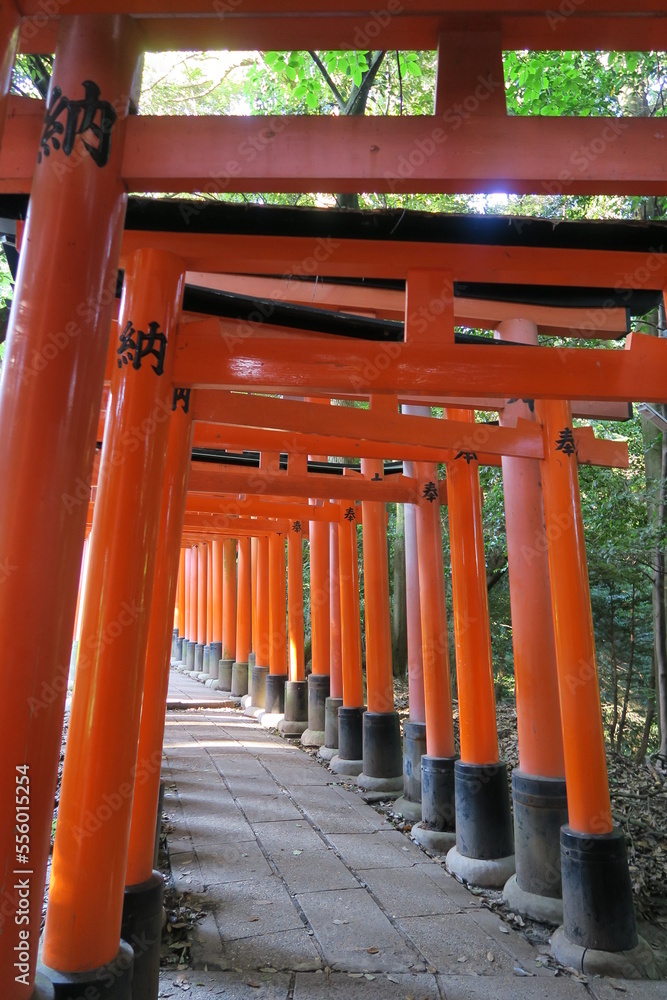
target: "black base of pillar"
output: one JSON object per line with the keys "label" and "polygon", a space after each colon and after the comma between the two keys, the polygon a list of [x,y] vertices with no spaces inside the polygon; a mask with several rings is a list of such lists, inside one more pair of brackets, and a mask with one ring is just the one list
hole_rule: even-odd
{"label": "black base of pillar", "polygon": [[195,644],[194,665],[194,671],[199,672],[203,672],[203,663],[204,645],[199,643]]}
{"label": "black base of pillar", "polygon": [[285,686],[287,679],[287,675],[278,675],[269,673],[266,678],[265,689],[265,708],[267,713],[272,714],[283,714],[285,707]]}
{"label": "black base of pillar", "polygon": [[402,776],[402,751],[399,718],[397,712],[375,713],[366,711],[363,717],[363,775],[375,778],[394,778]]}
{"label": "black base of pillar", "polygon": [[561,865],[560,828],[568,823],[567,800],[565,780],[560,778],[547,778],[525,774],[515,768],[512,775],[512,794],[514,809],[515,860],[517,883],[523,891],[556,899],[561,898]]}
{"label": "black base of pillar", "polygon": [[232,667],[231,686],[231,694],[235,697],[242,697],[248,693],[248,663],[243,663],[235,662]]}
{"label": "black base of pillar", "polygon": [[249,654],[248,665],[250,671],[256,664],[256,654],[253,650]]}
{"label": "black base of pillar", "polygon": [[52,983],[45,978],[42,974],[37,973],[35,980],[34,987],[30,1000],[54,1000],[54,991]]}
{"label": "black base of pillar", "polygon": [[161,940],[164,881],[162,876],[158,871],[154,871],[151,878],[142,884],[125,888],[121,934],[123,940],[129,943],[134,951],[134,970],[132,978],[132,1000],[157,1000],[159,991],[160,949]]}
{"label": "black base of pillar", "polygon": [[455,828],[456,811],[455,806],[455,789],[454,768],[457,758],[451,757],[445,758],[423,755],[421,761],[422,824],[425,829],[441,832],[453,832]]}
{"label": "black base of pillar", "polygon": [[354,707],[345,707],[341,706],[338,711],[339,747],[339,757],[344,760],[353,760],[357,761],[363,759],[363,718],[366,708]]}
{"label": "black base of pillar", "polygon": [[569,941],[584,948],[610,952],[629,951],[638,945],[638,939],[624,833],[618,828],[609,834],[597,835],[578,833],[565,824],[560,833],[564,932]]}
{"label": "black base of pillar", "polygon": [[174,628],[172,635],[172,642],[171,657],[172,661],[176,661],[180,660],[181,644],[179,636],[179,632],[177,628]]}
{"label": "black base of pillar", "polygon": [[209,671],[212,677],[217,677],[217,674],[219,662],[222,657],[222,642],[210,643],[209,666]]}
{"label": "black base of pillar", "polygon": [[218,678],[220,686],[220,690],[227,692],[231,692],[232,686],[232,672],[234,661],[231,659],[220,659],[218,663]]}
{"label": "black base of pillar", "polygon": [[196,644],[194,641],[188,640],[187,642],[186,657],[186,666],[189,671],[195,671],[195,654]]}
{"label": "black base of pillar", "polygon": [[187,654],[188,642],[187,638],[184,637],[180,639],[179,638],[180,650],[179,654],[177,658],[179,662],[185,664],[187,659]]}
{"label": "black base of pillar", "polygon": [[404,797],[407,801],[417,803],[421,802],[421,757],[426,754],[426,728],[425,723],[405,722],[403,728],[403,763]]}
{"label": "black base of pillar", "polygon": [[325,747],[332,749],[339,749],[338,709],[342,706],[343,702],[342,698],[336,698],[328,697],[325,702]]}
{"label": "black base of pillar", "polygon": [[132,1000],[132,978],[134,958],[131,946],[122,940],[119,951],[111,962],[100,968],[84,972],[62,973],[39,964],[39,972],[52,984],[54,1000],[89,1000],[93,996],[98,1000]]}
{"label": "black base of pillar", "polygon": [[311,674],[308,679],[308,729],[314,732],[325,732],[325,705],[330,691],[330,676],[326,674]]}
{"label": "black base of pillar", "polygon": [[270,668],[261,666],[253,665],[251,673],[251,683],[250,688],[251,702],[252,708],[265,708],[265,697],[266,679]]}
{"label": "black base of pillar", "polygon": [[211,671],[210,649],[210,645],[205,645],[203,651],[203,672],[210,675]]}
{"label": "black base of pillar", "polygon": [[454,767],[456,818],[456,846],[459,853],[465,857],[483,860],[493,860],[510,856],[514,854],[512,822],[510,808],[506,765],[502,763],[485,765],[472,764],[457,760]]}
{"label": "black base of pillar", "polygon": [[284,712],[285,722],[303,723],[307,723],[308,719],[308,685],[307,681],[287,681],[285,685],[285,693]]}

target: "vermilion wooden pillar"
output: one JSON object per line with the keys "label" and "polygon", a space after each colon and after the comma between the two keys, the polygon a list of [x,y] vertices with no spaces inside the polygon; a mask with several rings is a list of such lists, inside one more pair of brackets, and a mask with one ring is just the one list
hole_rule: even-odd
{"label": "vermilion wooden pillar", "polygon": [[320,758],[329,761],[338,754],[339,739],[338,722],[338,710],[343,704],[342,656],[341,639],[341,618],[338,539],[338,525],[330,522],[329,526],[329,611],[330,633],[330,693],[325,702],[325,735],[324,746],[320,747],[318,754]]}
{"label": "vermilion wooden pillar", "polygon": [[338,553],[343,695],[342,704],[338,709],[338,754],[331,760],[331,769],[336,773],[358,775],[363,768],[363,724],[364,702],[358,569],[357,532],[357,517],[354,505],[340,501],[341,518],[338,528]]}
{"label": "vermilion wooden pillar", "polygon": [[308,725],[308,686],[305,676],[303,585],[303,545],[302,522],[291,520],[287,540],[288,627],[288,661],[289,677],[285,685],[285,695],[284,718],[279,724],[279,730],[287,735],[302,735]]}
{"label": "vermilion wooden pillar", "polygon": [[177,595],[177,573],[179,562],[183,569],[184,551],[180,546],[185,510],[193,431],[192,410],[178,401],[170,420],[165,476],[161,503],[158,544],[146,656],[146,664],[136,767],[137,778],[133,796],[127,865],[122,937],[136,950],[132,986],[134,996],[157,997],[159,979],[163,876],[153,869],[157,814],[160,791],[160,769],[165,721],[165,710],[169,682],[168,629],[169,612]]}
{"label": "vermilion wooden pillar", "polygon": [[185,591],[184,595],[185,605],[185,630],[184,632],[185,638],[182,651],[182,660],[185,664],[187,657],[187,643],[190,637],[190,631],[191,627],[190,620],[191,610],[190,605],[191,583],[191,548],[186,546],[184,550],[185,556]]}
{"label": "vermilion wooden pillar", "polygon": [[308,727],[302,735],[302,744],[321,747],[325,740],[325,704],[330,692],[330,608],[329,585],[329,525],[325,522],[311,521],[309,525],[310,557],[310,596],[312,671],[308,679]]}
{"label": "vermilion wooden pillar", "polygon": [[[540,462],[504,456],[502,460],[516,702],[519,762],[512,775],[514,811],[516,875],[508,881],[504,894],[511,908],[531,917],[558,923],[562,917],[560,849],[560,827],[567,822],[567,803],[557,671],[551,604],[551,593]],[[514,320],[501,323],[496,334],[503,340],[536,345],[539,339],[536,325],[530,321]],[[515,427],[518,419],[536,422],[535,405],[532,399],[507,400],[499,419],[501,426]]]}
{"label": "vermilion wooden pillar", "polygon": [[252,623],[251,632],[251,652],[249,656],[249,670],[256,661],[256,654],[258,634],[257,615],[257,579],[259,539],[256,537],[251,537],[251,619]]}
{"label": "vermilion wooden pillar", "polygon": [[284,714],[285,698],[285,683],[287,679],[286,606],[286,585],[285,538],[281,533],[273,532],[269,537],[269,631],[270,641],[269,662],[270,670],[266,680],[265,707],[268,714]]}
{"label": "vermilion wooden pillar", "polygon": [[[409,698],[409,720],[403,723],[403,766],[404,788],[402,798],[397,801],[397,810],[413,823],[421,819],[421,758],[426,752],[426,735],[422,646],[416,511],[414,504],[404,504],[407,640],[407,655]],[[431,407],[402,405],[403,414],[431,417]],[[413,462],[404,462],[404,474],[412,479],[416,476]]]}
{"label": "vermilion wooden pillar", "polygon": [[[129,262],[120,313],[118,363],[112,377],[94,516],[90,568],[83,615],[82,644],[89,658],[80,661],[68,732],[42,956],[46,966],[64,975],[96,971],[119,956],[120,930],[149,624],[173,390],[171,376],[185,272],[180,259],[157,250],[138,251]],[[169,628],[171,611],[163,607],[163,628]],[[142,426],[141,438],[130,432]]]}
{"label": "vermilion wooden pillar", "polygon": [[[513,839],[506,766],[499,761],[492,655],[478,462],[474,450],[460,452],[447,465],[447,489],[452,577],[452,587],[459,708],[460,760],[455,762],[456,846],[449,851],[447,863],[450,869],[472,883],[501,888],[514,872]],[[445,418],[471,424],[470,439],[475,440],[473,411],[447,408]]]}
{"label": "vermilion wooden pillar", "polygon": [[258,537],[257,555],[257,638],[255,644],[256,659],[251,674],[250,690],[252,708],[264,709],[265,697],[266,676],[269,671],[269,634],[270,630],[269,615],[269,540],[267,536]]}
{"label": "vermilion wooden pillar", "polygon": [[422,823],[413,827],[414,834],[421,844],[443,851],[454,844],[454,773],[455,751],[453,727],[444,570],[442,551],[439,491],[437,467],[434,463],[415,463],[417,484],[416,529],[418,548],[418,559],[427,754],[422,757]]}
{"label": "vermilion wooden pillar", "polygon": [[190,672],[194,674],[195,668],[195,653],[197,641],[198,629],[198,559],[197,546],[193,545],[190,549],[190,630],[189,641],[187,647],[187,656],[186,665]]}
{"label": "vermilion wooden pillar", "polygon": [[207,615],[208,609],[207,547],[207,543],[201,543],[196,546],[197,558],[197,640],[195,648],[195,658],[194,671],[199,674],[203,673],[204,648],[206,644]]}
{"label": "vermilion wooden pillar", "polygon": [[[103,140],[75,135],[72,147],[56,149],[47,133],[43,136],[31,186],[31,198],[4,357],[0,387],[0,480],[6,487],[0,507],[0,548],[4,568],[0,594],[0,635],[6,660],[22,668],[4,672],[0,705],[0,799],[5,805],[0,830],[0,891],[4,932],[0,936],[0,994],[18,1000],[31,996],[37,954],[77,592],[88,506],[77,499],[81,485],[91,479],[126,198],[119,176],[126,116],[139,52],[131,19],[107,15],[61,19],[52,84],[71,100],[84,99],[83,80],[95,81],[100,95],[93,103],[96,124],[106,126]],[[29,956],[15,968],[20,926],[13,921],[20,894],[15,879],[16,835],[14,813],[8,810],[16,795],[18,766],[25,767],[30,782],[29,923]],[[2,55],[3,96],[15,39],[15,22],[9,6],[2,4],[9,32]]]}
{"label": "vermilion wooden pillar", "polygon": [[218,671],[218,661],[216,661],[214,667],[210,656],[213,631],[213,620],[214,616],[213,603],[213,563],[212,540],[210,540],[207,545],[206,551],[207,567],[207,593],[206,616],[206,641],[203,656],[203,672],[210,677],[217,677]]}
{"label": "vermilion wooden pillar", "polygon": [[236,626],[236,660],[232,668],[232,681],[231,692],[233,696],[240,697],[248,693],[248,664],[251,647],[251,539],[247,537],[240,537],[238,543],[237,621]]}
{"label": "vermilion wooden pillar", "polygon": [[[223,612],[223,538],[214,538],[211,543],[212,555],[212,576],[211,583],[213,619],[212,623],[211,646],[209,657],[209,674],[219,682],[219,663],[222,656],[222,642],[223,636],[222,632]],[[214,681],[213,687],[217,687]]]}
{"label": "vermilion wooden pillar", "polygon": [[614,952],[631,952],[638,944],[624,833],[612,824],[593,626],[579,489],[577,457],[573,439],[570,403],[563,401],[536,401],[536,411],[544,429],[544,459],[541,464],[560,704],[561,708],[569,822],[561,831],[561,856],[564,928],[551,939],[554,953],[571,959],[573,945],[577,950],[577,968],[587,949]]}
{"label": "vermilion wooden pillar", "polygon": [[185,590],[186,586],[185,571],[185,548],[181,546],[179,554],[179,569],[177,585],[177,594],[176,603],[178,622],[178,628],[174,650],[174,660],[178,662],[182,662],[182,645],[185,634]]}
{"label": "vermilion wooden pillar", "polygon": [[232,538],[225,538],[223,545],[223,617],[222,654],[219,669],[219,681],[221,689],[225,691],[231,691],[232,685],[232,670],[236,655],[237,605],[236,552],[236,540]]}
{"label": "vermilion wooden pillar", "polygon": [[9,92],[13,67],[18,47],[20,16],[13,0],[5,0],[0,7],[0,36],[3,40],[3,47],[0,60],[0,146],[2,141],[7,110]]}
{"label": "vermilion wooden pillar", "polygon": [[[387,541],[387,521],[385,503],[365,500],[362,504],[364,585],[366,630],[366,665],[368,710],[364,716],[363,741],[363,770],[358,778],[360,787],[392,793],[402,790],[402,757],[399,720],[394,708]],[[362,459],[361,466],[364,477],[382,481],[384,476],[383,461],[374,459]]]}

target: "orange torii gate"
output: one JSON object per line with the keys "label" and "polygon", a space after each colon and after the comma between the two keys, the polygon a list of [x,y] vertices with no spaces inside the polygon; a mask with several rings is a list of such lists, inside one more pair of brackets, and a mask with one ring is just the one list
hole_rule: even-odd
{"label": "orange torii gate", "polygon": [[[62,698],[53,697],[35,719],[30,692],[55,689],[66,672],[85,526],[85,504],[68,511],[62,500],[90,476],[113,307],[103,296],[116,282],[127,190],[265,190],[484,191],[499,184],[509,191],[665,193],[664,142],[649,120],[554,119],[506,117],[500,76],[502,47],[653,47],[665,38],[666,21],[660,0],[646,0],[629,11],[625,0],[595,0],[566,18],[525,0],[500,16],[489,3],[426,0],[417,15],[399,11],[385,24],[352,0],[329,12],[297,0],[279,18],[268,0],[247,0],[236,18],[219,18],[209,4],[170,0],[71,0],[63,17],[48,15],[38,0],[8,0],[0,10],[5,42],[0,65],[0,189],[30,192],[31,200],[0,391],[0,468],[10,489],[0,517],[0,545],[13,575],[0,604],[0,633],[9,662],[28,657],[34,668],[8,680],[3,705],[2,801],[14,801],[17,767],[30,777],[32,813],[28,906],[23,884],[3,883],[3,921],[27,913],[25,936],[0,936],[4,990],[19,1000],[32,995],[63,710]],[[451,319],[437,319],[439,344],[409,324],[404,343],[383,354],[376,345],[277,337],[247,339],[232,353],[221,348],[219,320],[178,325],[185,270],[286,274],[295,260],[321,260],[321,243],[227,236],[222,251],[200,235],[165,246],[155,234],[134,232],[125,244],[126,284],[121,330],[131,321],[143,335],[138,362],[113,373],[114,415],[106,458],[126,453],[123,475],[102,484],[97,511],[105,537],[91,546],[91,593],[101,593],[102,545],[110,545],[110,580],[101,608],[103,629],[114,620],[114,603],[131,590],[132,599],[152,596],[151,629],[143,619],[127,627],[119,654],[128,683],[121,692],[110,649],[99,640],[73,707],[43,953],[45,972],[71,994],[83,995],[101,966],[121,969],[113,988],[127,993],[132,951],[119,943],[125,862],[131,882],[127,897],[154,906],[162,888],[153,876],[146,837],[140,845],[130,807],[144,676],[161,676],[175,595],[192,420],[181,408],[160,433],[130,449],[123,432],[135,422],[150,418],[152,401],[168,402],[173,385],[344,396],[361,389],[391,395],[533,398],[545,432],[542,468],[554,620],[572,623],[554,634],[561,696],[576,681],[577,697],[562,697],[570,821],[562,836],[567,910],[557,953],[576,963],[593,952],[632,953],[640,964],[624,847],[611,825],[598,698],[570,406],[565,400],[665,398],[665,346],[633,333],[627,351],[456,344]],[[435,115],[416,119],[163,119],[129,116],[139,55],[144,48],[209,46],[216,37],[228,45],[321,48],[337,38],[364,49],[369,22],[379,27],[374,44],[439,48],[440,70]],[[400,247],[358,240],[342,266],[343,275],[408,279],[408,294],[426,308],[444,273],[462,280],[513,281],[522,273],[543,284],[614,286],[640,266],[649,274],[638,284],[661,291],[665,284],[664,256],[536,248]],[[51,93],[65,96],[60,110],[8,97],[10,69],[17,47],[57,52]],[[584,905],[592,858],[608,873],[616,895],[601,902],[599,919]],[[75,833],[115,793],[123,800],[98,841]],[[74,126],[56,146],[54,124],[83,101],[96,130],[86,136]],[[16,847],[13,817],[0,827],[3,872],[13,871]],[[220,147],[239,151],[254,140],[257,156],[220,162]],[[108,731],[126,733],[114,760],[103,752]],[[99,636],[100,623],[83,607],[84,633]],[[103,846],[111,875],[102,877],[92,843]],[[571,157],[598,142],[599,153],[578,167]],[[479,74],[499,83],[476,97]],[[336,254],[321,273],[341,275]],[[19,947],[18,977],[13,974],[14,948]],[[54,329],[67,346],[53,344]]]}

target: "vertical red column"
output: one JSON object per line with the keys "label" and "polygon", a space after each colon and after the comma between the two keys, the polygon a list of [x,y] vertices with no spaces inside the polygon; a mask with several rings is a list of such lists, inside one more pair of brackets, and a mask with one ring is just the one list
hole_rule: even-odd
{"label": "vertical red column", "polygon": [[283,533],[273,532],[269,536],[269,627],[270,643],[269,662],[270,670],[266,680],[265,705],[267,713],[274,715],[283,715],[285,702],[285,683],[287,679],[286,593],[285,539]]}
{"label": "vertical red column", "polygon": [[[569,821],[561,830],[561,856],[564,928],[551,939],[554,953],[574,961],[583,969],[586,951],[631,952],[638,948],[638,943],[624,833],[612,823],[594,636],[579,488],[577,456],[568,401],[536,401],[536,411],[544,430],[544,459],[541,463],[555,642],[562,724]],[[646,965],[646,957],[639,948],[639,959]]]}
{"label": "vertical red column", "polygon": [[[369,790],[398,791],[403,787],[401,745],[399,720],[394,708],[389,592],[386,507],[384,502],[364,501],[362,505],[364,586],[366,631],[366,667],[368,708],[363,721],[363,769],[358,778],[359,785]],[[384,478],[383,461],[374,459],[361,459],[362,475],[381,484]]]}
{"label": "vertical red column", "polygon": [[209,673],[214,680],[212,686],[219,689],[220,684],[219,669],[222,656],[223,596],[223,538],[212,538],[211,546],[212,552],[211,585],[212,597],[212,609],[213,617],[212,624],[211,647],[209,655]]}
{"label": "vertical red column", "polygon": [[190,549],[190,634],[187,649],[187,654],[186,665],[191,674],[195,672],[195,653],[197,641],[198,629],[198,557],[197,546],[193,545]]}
{"label": "vertical red column", "polygon": [[269,613],[269,541],[267,536],[262,536],[257,539],[257,637],[255,643],[256,660],[252,669],[250,689],[252,709],[264,709],[265,702],[266,677],[269,672],[269,636],[270,632]]}
{"label": "vertical red column", "polygon": [[256,655],[258,634],[257,617],[257,583],[258,553],[259,539],[253,536],[251,539],[251,647],[251,651],[249,655],[249,671],[256,661]]}
{"label": "vertical red column", "polygon": [[20,15],[13,0],[6,0],[0,6],[0,36],[4,41],[4,47],[1,54],[0,63],[0,146],[2,142],[9,100],[9,93],[13,68],[19,41],[19,33]]}
{"label": "vertical red column", "polygon": [[310,596],[312,671],[308,679],[308,726],[301,738],[303,745],[321,747],[325,741],[325,705],[330,693],[330,609],[329,586],[329,526],[325,521],[309,521],[310,560]]}
{"label": "vertical red column", "polygon": [[339,741],[338,712],[343,703],[342,655],[341,638],[341,603],[339,569],[338,523],[329,523],[329,589],[330,651],[330,693],[325,702],[325,737],[324,746],[320,747],[318,754],[320,758],[329,761],[338,754]]}
{"label": "vertical red column", "polygon": [[206,644],[206,636],[208,605],[207,552],[208,545],[203,542],[196,546],[197,556],[197,640],[195,648],[195,659],[194,670],[200,676],[203,672],[204,648]]}
{"label": "vertical red column", "polygon": [[[5,808],[0,826],[0,892],[3,902],[0,941],[0,993],[19,1000],[30,996],[34,978],[62,730],[64,704],[87,509],[126,199],[120,176],[124,128],[139,50],[130,18],[112,16],[62,17],[52,83],[71,101],[86,100],[99,136],[77,134],[56,149],[50,128],[45,128],[40,142],[0,381],[0,481],[9,485],[0,508],[0,549],[5,570],[0,588],[0,638],[7,661],[23,665],[19,671],[4,671],[0,704],[0,796]],[[14,918],[20,897],[14,873],[17,852],[14,804],[19,777],[30,786],[30,877],[29,938],[19,938]],[[7,81],[16,28],[9,7],[9,45],[3,54],[3,80]],[[15,969],[16,945],[27,943],[27,960]]]}
{"label": "vertical red column", "polygon": [[210,657],[213,629],[213,620],[214,616],[213,603],[213,563],[212,540],[210,540],[207,545],[206,553],[207,559],[207,604],[206,627],[206,639],[203,656],[203,672],[210,678],[217,678],[218,674],[218,662],[212,663]]}
{"label": "vertical red column", "polygon": [[180,546],[184,520],[193,431],[189,389],[181,389],[170,421],[165,476],[161,502],[158,543],[146,656],[146,663],[136,767],[136,779],[133,797],[126,873],[122,936],[135,950],[132,988],[134,996],[151,998],[158,996],[162,916],[163,877],[153,867],[160,792],[160,770],[165,722],[165,712],[169,681],[168,630],[168,614],[177,596],[177,568],[184,563],[184,551]]}
{"label": "vertical red column", "polygon": [[[458,689],[461,759],[455,763],[456,845],[447,856],[450,869],[472,883],[501,888],[514,872],[513,839],[506,766],[499,761],[491,642],[478,461],[474,450],[461,450],[453,461],[447,462],[447,488]],[[469,410],[445,409],[446,418],[471,425],[470,438],[474,445],[474,414]]]}
{"label": "vertical red column", "polygon": [[236,660],[232,667],[232,683],[231,692],[233,696],[238,697],[246,695],[248,691],[248,664],[251,647],[251,609],[252,605],[251,590],[251,538],[241,536],[238,541],[237,617],[236,630]]}
{"label": "vertical red column", "polygon": [[[511,908],[529,916],[558,923],[562,917],[560,850],[560,827],[567,822],[567,802],[556,659],[551,606],[551,592],[540,461],[503,456],[502,462],[517,720],[519,765],[512,773],[516,875],[507,882],[504,895]],[[496,334],[503,340],[538,345],[537,325],[529,321],[512,320],[501,323]],[[536,422],[534,400],[517,398],[506,402],[500,414],[500,426],[514,427],[519,419]]]}
{"label": "vertical red column", "polygon": [[171,375],[185,274],[182,262],[170,254],[149,250],[137,252],[130,261],[120,313],[118,363],[112,378],[95,507],[88,585],[83,615],[82,644],[88,660],[79,662],[64,765],[43,948],[43,962],[60,976],[91,972],[110,963],[118,955],[149,622],[155,570],[162,492],[173,393]]}
{"label": "vertical red column", "polygon": [[331,760],[331,769],[336,773],[358,775],[363,768],[363,725],[364,703],[358,570],[357,531],[357,510],[353,504],[341,501],[339,505],[341,514],[338,530],[339,591],[340,601],[343,703],[338,710],[338,755]]}
{"label": "vertical red column", "polygon": [[179,570],[177,586],[177,600],[176,602],[178,614],[178,632],[174,658],[178,662],[182,662],[182,645],[185,634],[185,599],[186,583],[185,560],[185,548],[181,546],[179,556]]}
{"label": "vertical red column", "polygon": [[232,670],[236,655],[237,603],[236,552],[236,540],[232,538],[226,538],[223,543],[223,620],[222,655],[220,666],[219,680],[221,689],[225,691],[231,691],[232,685]]}
{"label": "vertical red column", "polygon": [[302,735],[307,727],[308,713],[308,686],[305,677],[303,586],[303,543],[302,524],[300,520],[292,520],[287,539],[288,627],[288,661],[289,677],[285,684],[285,695],[284,718],[279,724],[279,730],[287,735]]}

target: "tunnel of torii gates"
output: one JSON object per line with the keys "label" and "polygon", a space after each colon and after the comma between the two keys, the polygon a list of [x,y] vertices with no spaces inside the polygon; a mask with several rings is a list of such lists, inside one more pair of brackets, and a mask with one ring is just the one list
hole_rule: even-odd
{"label": "tunnel of torii gates", "polygon": [[[511,907],[559,924],[551,946],[565,964],[605,970],[616,957],[622,975],[652,975],[650,949],[637,935],[623,834],[612,824],[578,483],[579,462],[625,467],[626,447],[571,424],[573,416],[619,419],[632,401],[667,401],[667,343],[629,331],[629,318],[655,306],[666,285],[665,227],[275,209],[128,199],[128,192],[463,192],[667,194],[666,132],[652,119],[508,117],[502,82],[502,49],[666,49],[664,0],[593,0],[548,11],[536,0],[522,0],[497,14],[487,0],[431,0],[373,10],[354,0],[330,6],[295,0],[278,12],[271,0],[67,0],[5,0],[0,6],[0,187],[8,260],[18,264],[0,387],[0,468],[5,491],[0,516],[2,677],[0,980],[3,997],[156,997],[162,882],[152,869],[169,658],[238,696],[249,686],[249,709],[318,744],[370,794],[399,795],[421,843],[447,854],[449,868],[473,884],[503,884]],[[433,116],[378,118],[308,116],[161,118],[136,115],[140,59],[146,50],[330,48],[438,49],[438,75]],[[513,832],[505,766],[498,755],[481,518],[479,463],[501,463],[505,495],[520,764],[512,776]],[[385,503],[405,503],[411,712],[402,749],[392,694]],[[8,94],[16,51],[57,54],[47,105]],[[449,505],[460,751],[454,742],[439,507]],[[78,651],[44,932],[40,927],[73,633]],[[304,536],[309,536],[313,670],[305,681],[301,559]],[[363,538],[366,674],[362,679],[357,560],[358,525]],[[577,338],[572,346],[546,346],[540,335]],[[368,400],[368,410],[331,405],[331,401]],[[475,421],[474,410],[498,412],[498,422]],[[590,337],[610,340],[607,347],[581,346]]]}

